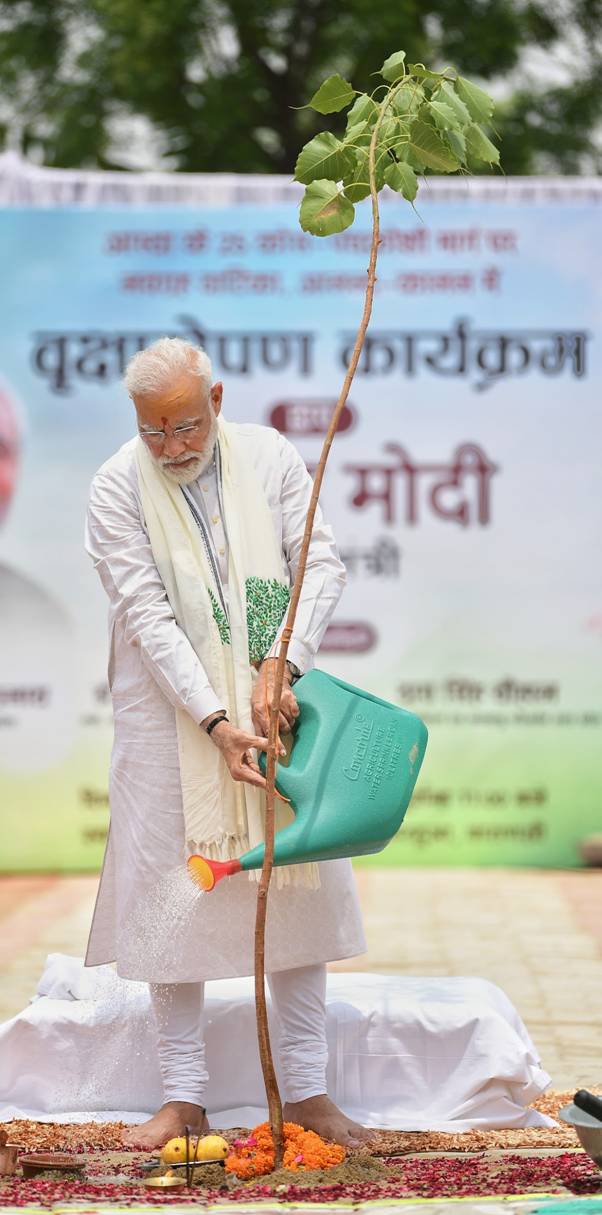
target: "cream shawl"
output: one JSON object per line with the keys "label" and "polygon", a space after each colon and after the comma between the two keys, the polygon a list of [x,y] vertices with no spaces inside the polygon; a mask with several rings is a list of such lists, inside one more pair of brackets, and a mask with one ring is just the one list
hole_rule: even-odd
{"label": "cream shawl", "polygon": [[[202,534],[182,487],[167,478],[140,439],[136,448],[137,471],[143,510],[153,555],[175,618],[193,646],[221,703],[227,708],[231,723],[254,734],[250,701],[255,672],[250,662],[263,657],[272,644],[290,597],[290,581],[263,486],[249,460],[238,428],[218,417],[217,458],[229,550],[228,609],[225,613],[218,576],[209,559]],[[236,857],[264,840],[265,798],[263,791],[246,783],[233,781],[219,749],[184,709],[175,710],[187,848],[215,860]],[[319,885],[318,867],[312,863],[274,869],[279,887],[290,882],[316,889]],[[276,830],[290,820],[290,811],[276,801]],[[266,429],[267,459],[278,459],[277,449],[270,431]]]}

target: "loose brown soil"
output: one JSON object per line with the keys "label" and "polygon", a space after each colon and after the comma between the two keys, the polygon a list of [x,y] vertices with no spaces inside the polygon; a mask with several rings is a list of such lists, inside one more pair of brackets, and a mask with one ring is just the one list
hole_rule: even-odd
{"label": "loose brown soil", "polygon": [[347,1184],[366,1182],[385,1182],[391,1178],[392,1174],[391,1170],[375,1157],[365,1154],[349,1157],[340,1164],[328,1169],[316,1170],[296,1170],[280,1169],[246,1184],[256,1185],[258,1181],[271,1187],[292,1186],[310,1189],[324,1185]]}

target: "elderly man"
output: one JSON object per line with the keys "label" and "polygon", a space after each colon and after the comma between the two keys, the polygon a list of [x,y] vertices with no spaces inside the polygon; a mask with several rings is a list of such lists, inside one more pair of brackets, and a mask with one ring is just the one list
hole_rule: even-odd
{"label": "elderly man", "polygon": [[[111,826],[85,963],[91,966],[114,961],[121,977],[148,982],[157,1028],[165,1104],[144,1127],[130,1133],[130,1140],[152,1149],[191,1125],[196,1132],[207,1129],[203,1099],[206,1082],[202,1021],[204,980],[252,974],[256,875],[239,874],[221,883],[210,895],[198,895],[183,866],[190,851],[221,859],[237,855],[263,838],[264,781],[256,753],[267,748],[268,706],[280,636],[298,560],[312,484],[299,453],[276,430],[258,425],[227,423],[221,415],[223,384],[213,382],[207,354],[179,339],[163,338],[131,359],[124,381],[135,407],[139,434],[106,462],[92,480],[86,543],[110,601],[110,675],[115,731],[110,777]],[[285,1118],[345,1144],[367,1136],[332,1103],[326,1094],[325,962],[359,954],[365,947],[350,862],[332,861],[275,870],[268,903],[267,966],[271,995],[280,1025],[280,1062],[285,1086]],[[280,707],[280,730],[284,739],[299,712],[292,683],[311,666],[346,579],[330,530],[318,509]]]}

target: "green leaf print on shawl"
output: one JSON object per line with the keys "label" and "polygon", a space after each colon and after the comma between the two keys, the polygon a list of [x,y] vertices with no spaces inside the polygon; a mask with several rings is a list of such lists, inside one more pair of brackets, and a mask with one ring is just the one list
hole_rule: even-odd
{"label": "green leaf print on shawl", "polygon": [[[290,589],[276,579],[263,579],[256,576],[249,576],[245,581],[247,612],[247,623],[250,663],[261,661],[273,643],[290,599]],[[214,593],[208,588],[214,618],[217,625],[222,644],[230,644],[230,629],[229,622]]]}
{"label": "green leaf print on shawl", "polygon": [[254,663],[262,660],[274,641],[290,599],[290,588],[281,583],[276,579],[264,579],[251,575],[245,581],[247,608],[247,624],[249,647],[249,662]]}
{"label": "green leaf print on shawl", "polygon": [[207,588],[209,596],[212,606],[213,616],[218,628],[220,639],[223,644],[230,644],[230,629],[229,622],[225,614],[211,588]]}

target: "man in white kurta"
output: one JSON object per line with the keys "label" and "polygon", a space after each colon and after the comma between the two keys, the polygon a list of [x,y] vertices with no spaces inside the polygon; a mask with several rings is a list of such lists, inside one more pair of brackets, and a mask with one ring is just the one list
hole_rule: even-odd
{"label": "man in white kurta", "polygon": [[[225,880],[210,894],[191,904],[183,866],[187,858],[175,712],[184,709],[200,730],[209,728],[235,779],[264,784],[252,748],[265,738],[267,722],[263,709],[281,629],[259,670],[253,695],[253,722],[257,737],[234,730],[188,637],[177,624],[151,549],[141,499],[135,455],[136,438],[125,444],[95,475],[90,494],[86,544],[109,599],[109,679],[114,711],[114,738],[110,774],[111,824],[86,959],[89,966],[115,961],[120,977],[149,982],[159,1030],[159,1053],[166,1103],[135,1140],[151,1147],[182,1130],[184,1124],[205,1127],[202,1099],[205,1077],[201,1014],[204,980],[252,974],[256,884],[244,873]],[[320,889],[291,885],[269,890],[266,962],[273,1000],[281,1022],[281,1060],[285,1081],[285,1116],[345,1143],[362,1135],[327,1099],[325,1084],[326,1053],[324,1015],[325,962],[363,953],[365,943],[350,862],[342,860],[320,863]],[[224,517],[215,422],[221,408],[222,384],[212,385],[208,356],[178,339],[163,339],[133,359],[125,379],[136,408],[139,434],[165,474],[184,488],[191,498],[209,544],[218,595],[228,611],[228,519]],[[235,429],[265,493],[282,553],[283,576],[292,584],[296,571],[312,484],[299,453],[282,435],[258,424],[240,424]],[[301,600],[288,653],[288,679],[281,704],[283,732],[291,726],[297,711],[292,680],[310,669],[346,578],[330,529],[317,509]]]}

